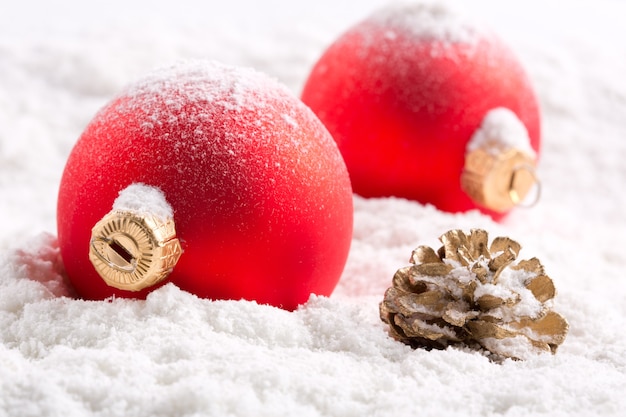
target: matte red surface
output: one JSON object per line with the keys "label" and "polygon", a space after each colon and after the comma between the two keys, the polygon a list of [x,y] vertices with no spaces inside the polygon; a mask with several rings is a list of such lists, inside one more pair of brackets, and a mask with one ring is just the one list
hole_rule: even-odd
{"label": "matte red surface", "polygon": [[[538,152],[540,145],[540,116],[538,103],[527,75],[512,51],[497,38],[484,36],[474,44],[453,43],[445,44],[435,40],[422,40],[409,33],[365,21],[345,33],[330,46],[315,65],[303,89],[302,100],[316,113],[332,134],[347,164],[355,193],[366,197],[397,196],[432,204],[444,211],[460,212],[478,207],[460,188],[460,176],[463,168],[466,145],[488,111],[497,107],[505,107],[514,112],[527,128],[532,147]],[[482,209],[497,219],[503,215]]]}
{"label": "matte red surface", "polygon": [[[58,200],[58,238],[67,274],[80,296],[89,299],[103,299],[114,295],[120,297],[145,297],[152,288],[137,292],[118,290],[108,286],[101,280],[88,259],[89,242],[92,226],[109,211],[119,192],[132,183],[139,182],[159,187],[173,208],[177,231],[184,252],[168,281],[201,297],[216,299],[245,299],[289,309],[307,301],[311,293],[329,296],[337,284],[345,264],[351,240],[353,211],[351,189],[347,172],[335,143],[317,118],[296,98],[275,91],[263,99],[262,118],[259,108],[213,108],[210,100],[186,103],[182,108],[173,107],[166,101],[151,100],[151,108],[144,108],[142,98],[123,96],[106,106],[88,126],[71,152],[61,182]],[[146,129],[146,121],[165,114],[177,116],[172,123],[166,118]]]}

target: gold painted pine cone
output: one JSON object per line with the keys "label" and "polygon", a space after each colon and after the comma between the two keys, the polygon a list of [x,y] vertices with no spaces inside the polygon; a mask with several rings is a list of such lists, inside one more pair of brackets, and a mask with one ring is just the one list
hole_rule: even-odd
{"label": "gold painted pine cone", "polygon": [[388,288],[379,307],[381,319],[389,325],[389,332],[392,337],[413,347],[435,348],[442,349],[450,345],[463,345],[483,348],[492,353],[494,359],[510,358],[525,359],[543,352],[554,353],[566,337],[569,326],[566,320],[551,309],[552,300],[556,294],[554,285],[537,258],[515,262],[522,245],[507,237],[496,237],[488,247],[488,234],[485,230],[473,229],[467,236],[462,230],[450,230],[439,238],[443,245],[437,252],[428,246],[421,246],[413,251],[410,261],[412,265],[399,269],[393,277],[392,287]]}

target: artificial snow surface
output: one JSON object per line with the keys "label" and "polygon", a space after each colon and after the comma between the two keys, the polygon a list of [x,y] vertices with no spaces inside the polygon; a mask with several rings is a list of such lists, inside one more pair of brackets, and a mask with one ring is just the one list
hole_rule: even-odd
{"label": "artificial snow surface", "polygon": [[[292,2],[286,0],[213,2],[122,1],[93,2],[24,0],[0,6],[0,323],[0,416],[329,416],[476,415],[495,416],[624,415],[626,382],[626,286],[624,278],[626,119],[626,30],[622,24],[626,3],[617,0],[517,1],[475,0],[467,12],[489,25],[514,48],[535,84],[543,112],[543,143],[538,172],[543,184],[541,202],[530,210],[518,210],[499,225],[477,213],[449,214],[402,199],[355,199],[355,229],[351,251],[342,280],[331,298],[314,297],[294,313],[249,302],[203,300],[167,284],[143,301],[119,300],[95,302],[76,300],[62,276],[56,244],[56,195],[61,174],[71,147],[93,115],[128,83],[156,67],[181,59],[210,58],[231,64],[251,66],[279,79],[297,94],[316,59],[337,35],[383,4],[384,0]],[[556,355],[495,364],[478,352],[453,348],[443,351],[413,350],[389,338],[378,316],[378,304],[396,269],[407,265],[412,249],[421,244],[438,247],[437,236],[452,228],[484,228],[493,236],[507,235],[524,245],[519,258],[539,257],[558,288],[554,309],[568,319],[571,331]]]}

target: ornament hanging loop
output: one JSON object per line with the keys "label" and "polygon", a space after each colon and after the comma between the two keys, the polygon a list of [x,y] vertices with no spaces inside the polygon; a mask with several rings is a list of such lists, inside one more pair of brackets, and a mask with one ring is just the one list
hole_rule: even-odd
{"label": "ornament hanging loop", "polygon": [[101,261],[109,268],[126,273],[133,273],[137,267],[137,260],[133,254],[134,251],[128,249],[121,244],[118,240],[100,236],[94,236],[90,242],[90,253],[96,257]]}

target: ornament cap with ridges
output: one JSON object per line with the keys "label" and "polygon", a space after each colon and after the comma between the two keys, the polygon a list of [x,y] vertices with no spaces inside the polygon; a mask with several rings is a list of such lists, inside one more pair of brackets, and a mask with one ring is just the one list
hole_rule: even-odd
{"label": "ornament cap with ridges", "polygon": [[177,237],[173,218],[164,218],[151,214],[122,210],[112,210],[99,221],[92,229],[92,235],[90,240],[89,257],[94,267],[102,279],[111,287],[131,291],[138,291],[155,285],[167,278],[174,268],[182,253],[182,248]]}
{"label": "ornament cap with ridges", "polygon": [[519,149],[515,148],[502,149],[494,152],[494,149],[481,147],[467,153],[465,157],[465,163],[461,177],[461,186],[464,191],[476,204],[496,212],[506,212],[517,206],[521,205],[526,199],[533,188],[537,190],[533,203],[538,199],[539,181],[535,174],[536,163],[534,157]]}

